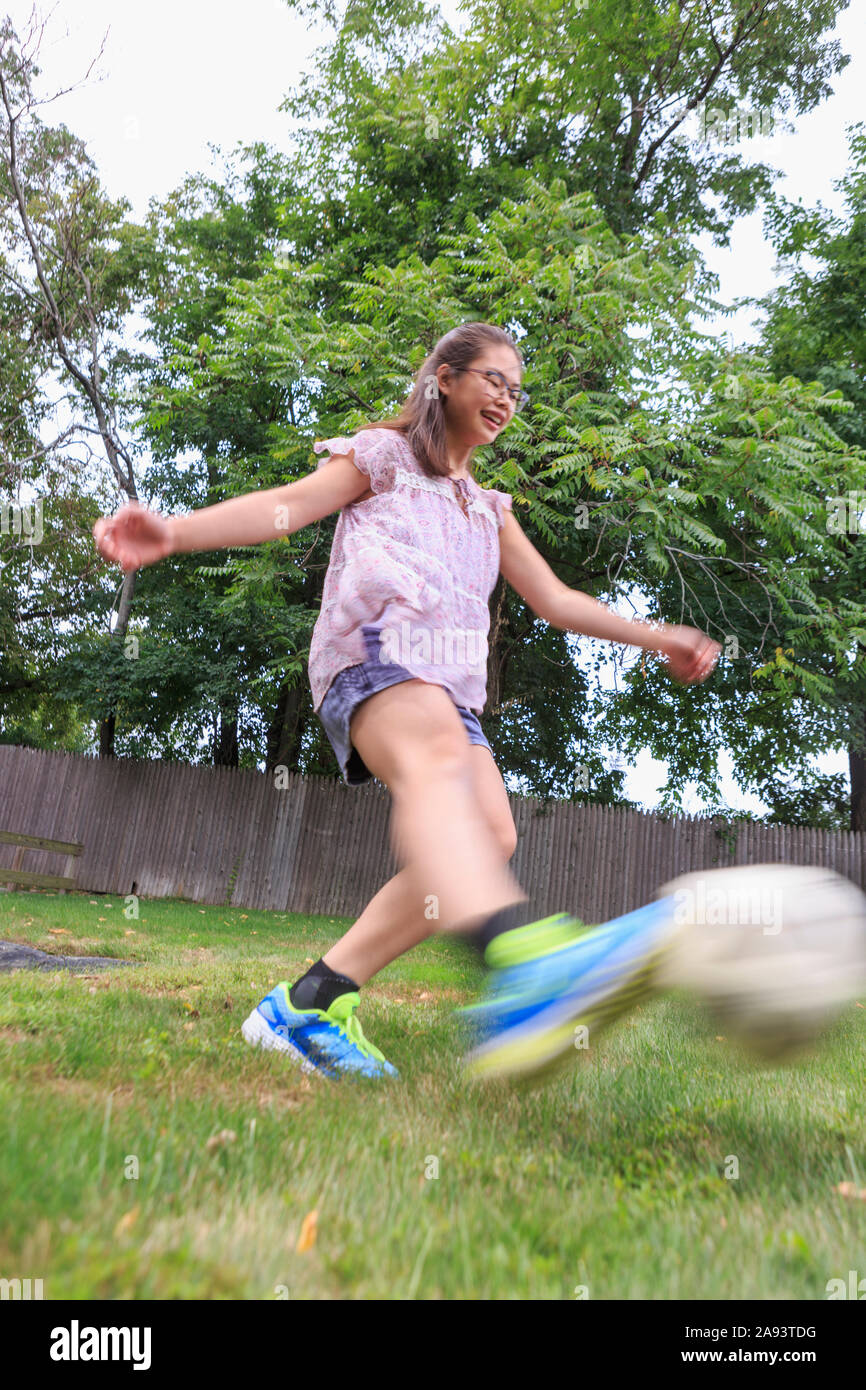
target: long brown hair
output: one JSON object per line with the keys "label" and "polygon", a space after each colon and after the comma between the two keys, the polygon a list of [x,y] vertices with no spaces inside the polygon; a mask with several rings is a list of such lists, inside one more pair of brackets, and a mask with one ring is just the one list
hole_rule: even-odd
{"label": "long brown hair", "polygon": [[[496,325],[484,322],[470,322],[459,325],[441,337],[416,374],[414,387],[397,416],[363,425],[360,429],[394,429],[404,434],[423,472],[429,476],[448,476],[450,472],[443,404],[437,387],[428,387],[429,381],[436,382],[436,372],[440,365],[447,364],[457,372],[469,367],[489,345],[507,346],[515,353],[522,370],[523,358],[515,342],[507,332]],[[470,460],[469,473],[474,476]]]}

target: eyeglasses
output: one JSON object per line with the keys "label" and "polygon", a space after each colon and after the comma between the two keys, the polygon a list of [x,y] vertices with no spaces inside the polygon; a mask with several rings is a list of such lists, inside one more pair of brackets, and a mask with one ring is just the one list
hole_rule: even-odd
{"label": "eyeglasses", "polygon": [[464,368],[459,370],[469,371],[484,375],[491,387],[494,395],[500,395],[503,391],[510,396],[515,408],[515,413],[521,411],[530,399],[527,392],[519,388],[510,387],[505,377],[495,369]]}

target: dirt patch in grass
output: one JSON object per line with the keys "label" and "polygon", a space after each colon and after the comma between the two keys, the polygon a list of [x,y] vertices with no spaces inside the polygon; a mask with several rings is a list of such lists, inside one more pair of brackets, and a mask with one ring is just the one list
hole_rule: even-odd
{"label": "dirt patch in grass", "polygon": [[89,954],[89,951],[82,951],[81,948],[104,947],[105,942],[98,938],[91,938],[51,934],[44,936],[39,948],[49,953],[58,955],[69,954]]}
{"label": "dirt patch in grass", "polygon": [[136,977],[135,983],[125,979],[124,984],[128,986],[128,991],[153,997],[179,996],[193,999],[197,998],[197,992],[205,987],[200,985],[190,985],[167,982],[152,981],[145,983]]}
{"label": "dirt patch in grass", "polygon": [[259,1085],[244,1087],[230,1086],[222,1082],[218,1084],[208,1084],[203,1078],[200,1085],[192,1093],[198,1098],[217,1099],[235,1104],[240,1100],[254,1103],[261,1112],[270,1109],[282,1112],[299,1109],[305,1101],[312,1098],[318,1086],[331,1084],[326,1078],[302,1076],[298,1081],[284,1087],[263,1087]]}
{"label": "dirt patch in grass", "polygon": [[[99,1079],[59,1075],[52,1063],[40,1063],[27,1068],[26,1081],[27,1089],[80,1100],[90,1108],[103,1105],[111,1091],[114,1107],[128,1107],[137,1102],[148,1104],[159,1098],[170,1097],[171,1101],[189,1101],[224,1105],[229,1107],[254,1106],[261,1111],[272,1109],[281,1113],[298,1109],[305,1100],[312,1099],[321,1087],[333,1084],[323,1077],[306,1075],[290,1067],[284,1075],[227,1077],[218,1075],[203,1064],[176,1075],[168,1073],[133,1082],[105,1076]],[[12,1029],[1,1029],[0,1040],[23,1041],[29,1036]]]}
{"label": "dirt patch in grass", "polygon": [[426,989],[422,986],[393,983],[368,985],[364,987],[367,997],[374,998],[381,997],[391,1003],[405,1005],[434,1007],[442,1003],[460,1004],[474,996],[468,991],[438,986],[433,989]]}
{"label": "dirt patch in grass", "polygon": [[26,1080],[28,1090],[38,1089],[49,1093],[82,1100],[91,1105],[96,1101],[104,1103],[110,1090],[113,1096],[113,1106],[129,1105],[135,1097],[136,1087],[132,1082],[112,1085],[105,1080],[95,1080],[73,1076],[69,1077],[57,1073],[51,1064],[34,1065],[27,1071]]}

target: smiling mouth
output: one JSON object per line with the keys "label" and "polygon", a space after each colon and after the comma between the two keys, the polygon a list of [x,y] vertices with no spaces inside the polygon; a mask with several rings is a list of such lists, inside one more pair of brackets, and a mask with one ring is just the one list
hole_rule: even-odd
{"label": "smiling mouth", "polygon": [[497,429],[501,428],[502,421],[491,417],[482,412],[481,415],[490,428]]}

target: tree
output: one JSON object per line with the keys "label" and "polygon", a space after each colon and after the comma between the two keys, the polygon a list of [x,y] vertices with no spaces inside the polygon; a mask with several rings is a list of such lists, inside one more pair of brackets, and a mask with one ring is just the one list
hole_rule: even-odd
{"label": "tree", "polygon": [[[153,503],[170,512],[205,506],[237,492],[284,482],[285,468],[273,444],[278,420],[303,418],[306,396],[302,382],[265,381],[250,360],[231,373],[218,370],[224,314],[236,281],[256,283],[263,260],[271,265],[280,234],[278,209],[292,191],[283,159],[256,144],[241,152],[248,168],[227,167],[223,183],[196,174],[161,204],[152,203],[145,225],[128,231],[140,272],[138,288],[149,321],[148,352],[128,355],[128,375],[141,410],[139,421],[154,457],[143,481]],[[264,752],[267,769],[281,764],[297,770],[304,740],[309,767],[322,772],[333,770],[333,758],[313,714],[301,652],[308,646],[328,557],[288,567],[279,544],[245,553],[248,582],[242,594],[234,582],[234,555],[180,556],[141,575],[141,599],[149,614],[147,647],[185,663],[186,677],[171,688],[163,686],[151,707],[160,717],[160,737],[171,739],[171,725],[195,725],[194,701],[213,706],[221,662],[229,674],[216,741],[238,748],[240,707],[244,712],[241,760],[256,766]],[[191,465],[178,469],[177,456],[193,454]],[[183,595],[195,596],[188,615]],[[187,735],[182,756],[189,756]]]}
{"label": "tree", "polygon": [[[783,704],[798,695],[823,710],[833,695],[821,665],[825,651],[841,661],[849,649],[851,623],[863,625],[866,614],[858,601],[840,612],[826,600],[820,576],[835,556],[836,540],[826,529],[828,502],[850,476],[866,480],[866,460],[830,430],[821,413],[845,411],[842,395],[788,378],[776,383],[757,360],[732,375],[691,326],[690,270],[676,270],[665,252],[676,234],[659,219],[651,236],[620,240],[603,224],[588,194],[568,199],[559,181],[549,189],[529,178],[523,203],[507,201],[483,223],[469,216],[467,232],[441,237],[443,250],[429,265],[410,255],[395,266],[368,266],[362,279],[345,283],[349,313],[311,310],[322,267],[290,264],[234,286],[223,335],[208,360],[208,392],[244,371],[263,382],[313,377],[321,383],[315,403],[316,435],[349,434],[361,423],[388,415],[405,394],[413,370],[443,331],[463,318],[492,319],[516,327],[533,407],[514,422],[495,450],[477,450],[480,479],[514,494],[516,512],[564,582],[613,599],[627,592],[641,595],[656,612],[737,637],[753,669],[733,670],[718,692],[676,689],[669,699],[689,738],[681,739],[690,774],[712,789],[718,742],[704,728],[720,702],[741,710],[744,684],[760,681]],[[573,736],[587,729],[587,685],[571,663],[566,635],[548,630],[514,595],[492,615],[499,629],[488,732],[510,772],[524,765],[536,791],[569,793],[574,784]],[[643,375],[655,376],[663,360],[680,368],[683,382],[665,410],[652,409]],[[272,450],[307,472],[306,446],[293,426],[275,424]],[[648,686],[635,679],[631,729],[645,731],[635,710],[655,708]],[[241,552],[231,562],[242,590],[263,563]],[[310,540],[301,532],[286,542],[299,558]],[[557,666],[555,702],[550,701],[550,661]],[[645,329],[644,339],[628,335],[629,326]]]}
{"label": "tree", "polygon": [[[825,392],[842,392],[851,407],[833,426],[852,448],[866,451],[866,320],[862,309],[866,295],[866,124],[862,122],[848,127],[850,168],[836,186],[844,195],[848,219],[833,218],[822,206],[810,211],[779,196],[772,203],[766,218],[769,235],[790,272],[788,284],[757,301],[768,313],[762,336],[770,370],[820,382]],[[847,745],[851,786],[850,829],[866,829],[866,633],[851,627],[851,661],[833,670],[839,741]],[[843,480],[834,512],[827,518],[837,541],[836,565],[824,581],[826,590],[841,611],[860,600],[866,588],[866,496],[857,475]],[[801,263],[807,254],[817,261],[817,269],[807,272]]]}
{"label": "tree", "polygon": [[334,37],[316,53],[310,73],[282,105],[298,124],[296,169],[306,193],[286,213],[286,233],[296,259],[340,263],[356,271],[366,259],[396,260],[410,244],[426,261],[434,251],[438,232],[461,225],[468,212],[483,218],[507,196],[517,197],[525,170],[545,182],[560,176],[569,194],[590,191],[615,234],[632,234],[663,212],[675,226],[709,232],[723,246],[735,219],[752,211],[770,191],[776,170],[742,156],[743,138],[771,132],[787,110],[801,116],[832,94],[832,78],[850,62],[835,39],[825,39],[848,0],[711,0],[631,0],[625,13],[620,0],[591,0],[565,7],[552,0],[469,0],[462,8],[467,30],[456,37],[434,7],[415,0],[351,0],[342,15],[333,0],[288,0],[289,7],[330,26]]}
{"label": "tree", "polygon": [[[146,477],[151,500],[172,508],[201,505],[310,471],[310,441],[392,412],[431,342],[462,317],[489,318],[515,328],[524,350],[533,405],[493,451],[478,451],[479,475],[514,494],[520,521],[566,583],[609,598],[627,594],[670,618],[686,592],[685,620],[724,626],[750,655],[755,679],[725,686],[726,712],[802,699],[815,723],[828,728],[826,674],[816,651],[840,651],[845,623],[860,622],[858,605],[836,612],[819,583],[831,542],[821,524],[831,489],[862,461],[825,422],[843,414],[841,395],[773,378],[761,361],[726,362],[693,331],[689,318],[707,308],[713,281],[696,261],[688,237],[704,227],[723,240],[733,218],[767,192],[772,171],[730,150],[730,102],[750,102],[760,116],[778,96],[801,112],[817,104],[846,60],[820,37],[841,6],[634,4],[642,40],[610,2],[562,14],[550,7],[472,5],[470,32],[455,40],[420,3],[357,1],[311,80],[285,106],[298,119],[313,118],[289,161],[255,146],[242,194],[193,179],[143,226],[118,228],[116,270],[147,302],[157,354],[116,354],[156,463]],[[224,757],[238,745],[240,706],[272,756],[311,771],[330,756],[312,713],[303,669],[334,522],[288,541],[217,557],[178,557],[142,577],[137,600],[140,661],[83,642],[63,668],[70,689],[92,699],[95,676],[124,715],[129,749],[155,735],[177,753],[196,744],[203,711],[223,716],[215,737]],[[615,798],[618,775],[601,764],[591,684],[573,665],[571,638],[546,627],[501,583],[493,595],[487,731],[507,771],[524,772],[534,791]],[[658,676],[651,660],[637,670],[617,708],[633,736],[661,687],[686,753],[694,750],[705,785],[713,783],[713,737],[702,737],[706,710]],[[575,789],[575,759],[594,770],[592,787]],[[711,101],[723,112],[722,155],[703,137],[720,131]],[[791,659],[792,630],[818,644]],[[657,383],[671,370],[680,376],[659,404]],[[336,9],[328,3],[306,7],[336,24]],[[704,120],[695,140],[687,135],[688,111]],[[197,455],[192,469],[176,465],[184,450]]]}
{"label": "tree", "polygon": [[[40,375],[57,371],[64,390],[62,402],[74,421],[55,443],[75,438],[92,460],[101,456],[90,447],[89,437],[96,437],[118,487],[128,500],[138,499],[132,460],[122,439],[108,353],[130,303],[125,268],[113,252],[118,227],[130,204],[110,201],[101,190],[96,170],[83,145],[63,126],[49,128],[39,119],[33,83],[40,71],[34,60],[45,27],[32,25],[21,45],[8,15],[0,25],[0,192],[2,199],[3,276],[12,320],[22,324],[21,310],[26,304],[29,338],[25,349],[19,344],[11,355],[10,380],[18,382],[12,393],[20,402],[23,382],[31,394]],[[136,576],[132,572],[124,577],[113,639],[115,648],[124,640],[130,614]],[[112,755],[116,711],[107,707],[100,729],[100,753]],[[35,603],[30,618],[59,617],[70,598],[55,593],[49,604]],[[22,679],[43,685],[37,676],[25,675],[5,682],[14,691]],[[92,553],[77,572],[92,570]],[[77,609],[88,604],[79,592]]]}
{"label": "tree", "polygon": [[[828,77],[848,60],[820,38],[839,6],[813,6],[806,15],[790,6],[681,7],[680,13],[644,4],[636,8],[653,44],[633,43],[618,6],[599,4],[564,16],[551,8],[472,6],[470,33],[456,41],[423,4],[353,5],[340,20],[332,3],[305,7],[338,30],[310,76],[284,106],[297,122],[310,121],[298,134],[299,153],[284,167],[253,147],[257,181],[246,226],[262,229],[273,211],[290,264],[317,268],[304,287],[308,303],[287,305],[253,270],[241,245],[235,303],[257,321],[242,337],[244,355],[226,361],[200,333],[215,334],[216,315],[198,321],[180,269],[160,280],[168,324],[174,316],[183,346],[167,362],[172,390],[153,392],[148,424],[164,431],[170,471],[171,447],[202,446],[200,422],[207,423],[208,475],[239,491],[273,480],[275,460],[292,477],[310,470],[309,446],[299,435],[305,422],[334,419],[315,431],[340,430],[351,405],[385,412],[397,394],[362,397],[352,360],[341,366],[329,350],[324,390],[309,375],[324,353],[295,330],[317,309],[326,323],[345,324],[357,311],[346,295],[371,266],[399,267],[414,255],[430,265],[448,235],[494,210],[508,194],[521,198],[527,171],[560,171],[565,191],[594,190],[598,220],[626,230],[651,226],[658,207],[673,207],[682,226],[711,227],[723,239],[734,215],[753,206],[773,171],[747,165],[733,144],[742,134],[738,101],[748,100],[759,114],[781,99],[805,111],[829,92]],[[493,646],[489,669],[489,712],[509,766],[541,780],[540,790],[569,786],[571,733],[589,739],[587,692],[563,635],[540,629],[500,583],[493,597]],[[310,590],[271,557],[238,554],[227,566],[209,566],[213,576],[235,574],[242,589],[274,579],[294,604],[301,636],[305,603],[314,617],[332,528],[325,524],[304,554],[304,573],[320,581]],[[199,221],[205,276],[199,298],[208,310],[219,297],[219,267],[205,242],[228,247],[237,212],[212,190],[212,218]],[[538,718],[539,696],[513,683],[522,669],[549,669],[552,661],[562,688],[561,721]],[[585,582],[580,557],[566,555],[536,507],[527,521],[533,539],[573,585]],[[580,388],[610,398],[612,331],[593,360],[581,362]],[[289,704],[288,724],[315,729],[300,660],[277,705]],[[263,383],[260,364],[269,360],[268,336],[275,326],[297,344]],[[406,342],[437,335],[453,319],[451,303],[432,321],[414,318]],[[170,207],[161,234],[166,246],[189,245],[185,226]],[[690,249],[668,238],[664,256],[688,268]],[[263,450],[255,437],[263,414],[273,422],[273,444]],[[392,369],[390,386],[409,381],[406,361]],[[213,460],[221,454],[233,459],[234,482]],[[698,138],[687,139],[688,112],[699,119]],[[724,207],[721,215],[702,201],[709,190]],[[695,295],[710,281],[694,267]],[[490,317],[500,315],[496,297],[484,298]],[[246,444],[232,424],[238,419],[248,427]],[[612,415],[635,396],[613,398]],[[289,743],[299,757],[303,736]]]}

